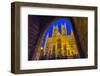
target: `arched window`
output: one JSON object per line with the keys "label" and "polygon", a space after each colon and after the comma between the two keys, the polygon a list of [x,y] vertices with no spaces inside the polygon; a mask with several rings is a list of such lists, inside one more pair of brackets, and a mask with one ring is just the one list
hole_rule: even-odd
{"label": "arched window", "polygon": [[55,45],[53,45],[52,54],[52,58],[55,58]]}
{"label": "arched window", "polygon": [[55,51],[55,45],[53,45],[53,51]]}
{"label": "arched window", "polygon": [[66,43],[64,46],[64,50],[66,50]]}
{"label": "arched window", "polygon": [[61,49],[61,39],[58,39],[57,42],[57,49]]}

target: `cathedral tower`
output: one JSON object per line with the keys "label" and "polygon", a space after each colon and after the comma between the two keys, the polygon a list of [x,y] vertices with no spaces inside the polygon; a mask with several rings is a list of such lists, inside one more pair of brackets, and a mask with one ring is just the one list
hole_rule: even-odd
{"label": "cathedral tower", "polygon": [[62,36],[65,36],[66,34],[66,24],[63,25],[62,23],[61,30]]}
{"label": "cathedral tower", "polygon": [[52,37],[48,37],[48,36],[47,34],[45,45],[43,51],[44,52],[43,55],[44,59],[58,59],[61,58],[59,59],[64,58],[79,58],[79,54],[77,45],[74,37],[74,33],[72,29],[71,30],[71,34],[69,35],[68,36],[66,30],[67,32],[67,28],[66,23],[65,23],[61,25],[61,34],[58,30],[58,26],[57,25],[55,26],[54,24],[53,28]]}
{"label": "cathedral tower", "polygon": [[53,37],[55,37],[57,35],[58,31],[58,26],[53,26]]}

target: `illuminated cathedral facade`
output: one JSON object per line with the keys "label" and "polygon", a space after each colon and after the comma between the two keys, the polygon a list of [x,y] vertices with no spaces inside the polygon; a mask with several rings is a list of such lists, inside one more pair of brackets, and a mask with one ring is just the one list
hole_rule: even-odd
{"label": "illuminated cathedral facade", "polygon": [[50,37],[47,35],[45,44],[43,50],[43,57],[44,55],[46,59],[51,59],[54,58],[52,59],[66,58],[78,58],[81,56],[79,54],[77,45],[75,39],[74,35],[72,30],[71,29],[71,34],[69,35],[68,36],[66,32],[67,28],[66,24],[62,24],[61,27],[61,34],[58,30],[58,26],[53,26],[53,28],[52,37]]}

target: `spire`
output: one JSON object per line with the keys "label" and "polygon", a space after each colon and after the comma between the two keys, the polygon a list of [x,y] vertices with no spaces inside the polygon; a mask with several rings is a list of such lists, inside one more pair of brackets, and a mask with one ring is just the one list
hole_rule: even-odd
{"label": "spire", "polygon": [[56,25],[55,27],[55,31],[57,34],[58,30],[58,25]]}
{"label": "spire", "polygon": [[54,26],[53,27],[53,36],[56,36],[58,32],[58,25]]}
{"label": "spire", "polygon": [[63,24],[61,25],[62,31],[62,35],[66,35],[66,24],[65,22],[63,26]]}

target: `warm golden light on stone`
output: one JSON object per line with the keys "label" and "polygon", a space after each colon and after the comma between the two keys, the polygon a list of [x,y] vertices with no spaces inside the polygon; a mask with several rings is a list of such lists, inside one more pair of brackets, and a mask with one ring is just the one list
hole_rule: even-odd
{"label": "warm golden light on stone", "polygon": [[51,57],[59,58],[63,58],[61,57],[68,58],[78,58],[79,56],[79,54],[76,42],[74,36],[73,31],[71,31],[71,35],[67,35],[66,32],[66,28],[67,30],[66,24],[62,25],[61,26],[61,32],[62,33],[58,32],[58,27],[56,26],[53,27],[53,30],[52,37],[48,37],[47,35],[45,45],[43,50],[45,55],[48,57],[46,58],[53,58]]}

